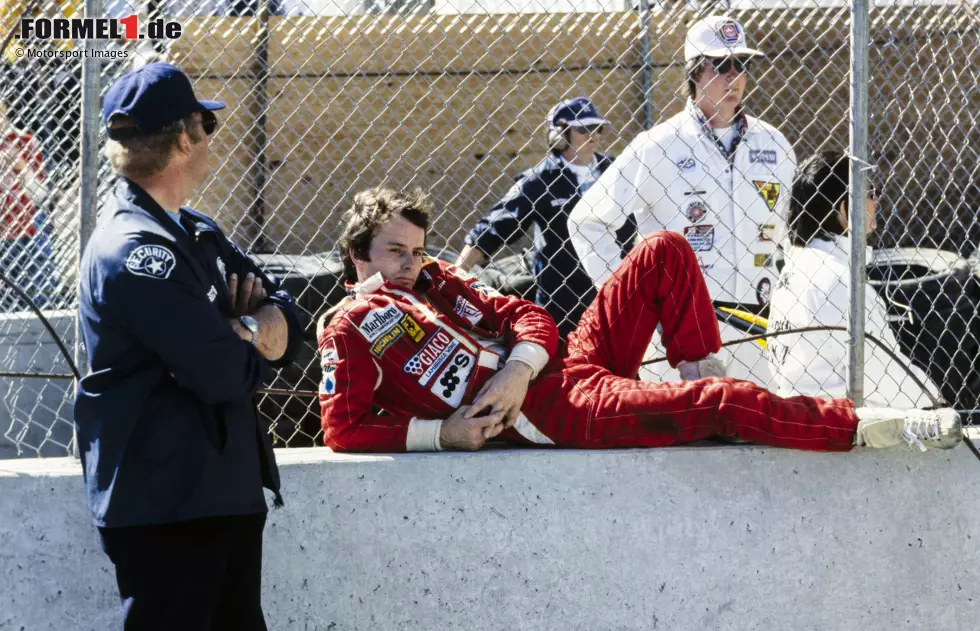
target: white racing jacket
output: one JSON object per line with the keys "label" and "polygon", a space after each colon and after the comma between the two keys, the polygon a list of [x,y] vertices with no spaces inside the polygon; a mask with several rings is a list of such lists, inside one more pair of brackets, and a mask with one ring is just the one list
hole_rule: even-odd
{"label": "white racing jacket", "polygon": [[[807,247],[787,247],[785,254],[785,265],[770,304],[769,332],[822,325],[846,327],[849,301],[849,237],[838,237],[833,241],[814,238]],[[848,354],[848,335],[846,330],[800,334],[789,334],[768,340],[768,353],[776,391],[781,396],[806,395],[836,398],[846,397]],[[907,374],[906,366],[938,397],[937,389],[924,373],[904,356],[886,318],[885,304],[872,287],[866,287],[866,333],[879,339],[903,359],[904,366],[897,364],[875,344],[869,341],[865,342],[865,405],[908,409],[932,405],[930,398]]]}
{"label": "white racing jacket", "polygon": [[765,304],[778,276],[771,257],[784,233],[791,186],[796,164],[795,155],[786,138],[775,128],[753,117],[743,117],[737,125],[741,137],[729,161],[694,103],[690,101],[684,111],[636,137],[577,204],[569,216],[569,235],[583,266],[597,285],[601,285],[621,262],[621,247],[617,244],[615,232],[630,214],[635,215],[641,237],[662,228],[684,234],[698,256],[713,300],[751,304]]}

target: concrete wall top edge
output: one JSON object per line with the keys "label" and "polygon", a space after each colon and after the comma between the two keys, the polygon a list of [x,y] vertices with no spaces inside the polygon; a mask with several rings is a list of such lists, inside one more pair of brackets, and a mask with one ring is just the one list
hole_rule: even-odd
{"label": "concrete wall top edge", "polygon": [[[720,445],[713,443],[699,443],[699,444],[654,450],[643,449],[587,450],[559,450],[492,447],[480,452],[457,452],[390,454],[340,454],[323,447],[292,449],[276,449],[277,462],[281,468],[300,465],[321,464],[337,465],[371,463],[391,463],[429,459],[461,458],[465,459],[525,457],[542,458],[560,458],[568,456],[630,454],[652,451],[662,453],[696,450],[701,451],[757,451],[770,448],[747,445]],[[65,457],[61,458],[26,458],[0,461],[0,478],[19,477],[49,477],[78,476],[82,474],[80,461],[74,458]]]}

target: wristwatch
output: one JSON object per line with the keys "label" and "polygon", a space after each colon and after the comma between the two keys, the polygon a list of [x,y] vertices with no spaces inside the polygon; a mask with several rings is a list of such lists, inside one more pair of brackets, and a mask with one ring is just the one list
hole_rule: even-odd
{"label": "wristwatch", "polygon": [[250,342],[253,346],[257,345],[259,337],[259,322],[253,317],[248,315],[240,316],[240,322],[244,328],[248,330],[251,334]]}

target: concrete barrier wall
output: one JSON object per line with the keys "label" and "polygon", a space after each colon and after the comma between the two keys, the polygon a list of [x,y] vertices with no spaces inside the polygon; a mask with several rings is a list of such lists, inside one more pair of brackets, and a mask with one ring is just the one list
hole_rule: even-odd
{"label": "concrete barrier wall", "polygon": [[[902,450],[829,455],[756,448],[691,448],[594,452],[493,451],[484,453],[365,457],[336,456],[324,449],[280,451],[286,507],[271,514],[266,531],[264,601],[270,630],[645,630],[656,629],[791,630],[974,629],[980,616],[980,507],[970,484],[980,465],[966,448],[922,455]],[[100,551],[85,503],[78,465],[66,460],[22,460],[0,462],[0,629],[34,631],[115,629],[117,602],[112,569]]]}

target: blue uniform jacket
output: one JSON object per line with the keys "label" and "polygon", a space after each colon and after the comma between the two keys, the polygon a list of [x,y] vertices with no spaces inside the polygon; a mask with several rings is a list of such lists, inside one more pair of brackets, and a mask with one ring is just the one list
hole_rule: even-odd
{"label": "blue uniform jacket", "polygon": [[[466,236],[465,242],[491,257],[504,245],[514,243],[533,226],[536,232],[534,240],[534,273],[536,284],[536,303],[546,307],[564,337],[576,327],[584,311],[597,294],[594,283],[582,267],[570,241],[567,221],[569,214],[584,193],[574,173],[565,168],[565,160],[559,156],[551,155],[534,167],[521,174],[512,188]],[[636,234],[635,218],[631,215],[616,235],[625,255],[631,247]],[[595,153],[600,175],[612,162],[614,157]]]}
{"label": "blue uniform jacket", "polygon": [[288,364],[302,344],[300,317],[293,299],[223,235],[213,220],[187,207],[180,210],[182,229],[141,187],[121,177],[82,258],[80,270],[80,319],[91,371],[77,386],[74,416],[90,508],[96,525],[108,527],[169,523],[210,516],[253,514],[267,511],[263,486],[272,490],[279,505],[279,477],[266,425],[260,422],[253,395],[270,374],[270,365],[251,344],[242,340],[229,325],[230,303],[226,279],[231,273],[260,275],[269,294],[267,301],[281,309],[290,325],[287,353],[272,366]]}

